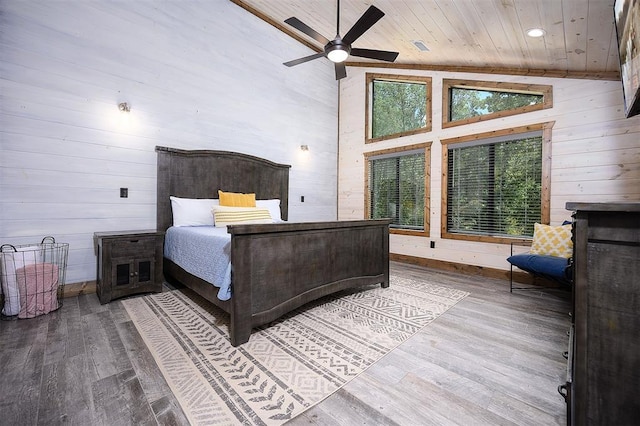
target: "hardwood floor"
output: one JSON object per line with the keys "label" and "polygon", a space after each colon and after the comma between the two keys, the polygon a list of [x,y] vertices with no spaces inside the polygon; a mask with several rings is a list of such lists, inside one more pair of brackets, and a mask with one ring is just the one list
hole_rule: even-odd
{"label": "hardwood floor", "polygon": [[[556,387],[566,380],[566,362],[561,353],[567,350],[570,301],[569,293],[550,290],[508,291],[508,282],[439,271],[392,262],[392,274],[428,279],[441,285],[468,291],[470,295],[336,393],[291,421],[290,425],[312,424],[317,425],[562,425],[566,422],[564,401]],[[63,423],[85,425],[184,425],[188,422],[120,302],[100,305],[95,294],[64,299],[64,307],[54,313],[28,320],[0,321],[0,425],[54,425]]]}

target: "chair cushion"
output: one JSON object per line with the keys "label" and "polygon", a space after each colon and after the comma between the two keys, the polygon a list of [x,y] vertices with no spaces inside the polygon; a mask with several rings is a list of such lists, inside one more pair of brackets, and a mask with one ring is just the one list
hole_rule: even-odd
{"label": "chair cushion", "polygon": [[526,253],[513,255],[507,258],[507,261],[513,265],[523,270],[533,274],[538,274],[551,277],[562,280],[568,281],[567,270],[569,263],[569,259],[561,257]]}

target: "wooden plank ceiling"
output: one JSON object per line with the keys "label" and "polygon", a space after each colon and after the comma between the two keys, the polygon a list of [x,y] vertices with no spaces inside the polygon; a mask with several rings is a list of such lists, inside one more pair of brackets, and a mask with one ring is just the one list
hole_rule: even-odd
{"label": "wooden plank ceiling", "polygon": [[[619,80],[619,66],[613,16],[613,0],[340,0],[340,36],[345,34],[371,4],[386,13],[384,17],[354,43],[353,47],[396,51],[400,54],[392,67],[444,70],[455,70],[509,74],[605,79]],[[322,51],[319,43],[284,23],[285,19],[294,16],[330,40],[336,36],[336,0],[231,0],[315,50]],[[389,65],[379,61],[350,57],[347,64],[366,66]],[[526,31],[535,27],[544,28],[545,36],[538,38],[527,37]],[[420,51],[415,45],[416,40],[422,42],[429,51]],[[283,55],[283,61],[297,59]]]}

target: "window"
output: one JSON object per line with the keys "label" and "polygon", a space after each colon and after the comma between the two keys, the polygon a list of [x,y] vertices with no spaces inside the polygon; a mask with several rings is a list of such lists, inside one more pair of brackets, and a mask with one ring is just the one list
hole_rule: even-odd
{"label": "window", "polygon": [[527,239],[533,236],[534,223],[549,223],[549,162],[547,152],[550,143],[551,123],[536,125],[463,137],[443,141],[443,169],[446,173],[443,180],[443,207],[442,232],[443,238],[463,239],[492,242],[505,242],[515,239]]}
{"label": "window", "polygon": [[494,82],[443,79],[443,112],[443,128],[468,124],[511,115],[520,114],[552,107],[552,86]]}
{"label": "window", "polygon": [[425,77],[400,76],[377,74],[367,74],[366,143],[431,131],[431,78]]}
{"label": "window", "polygon": [[387,218],[392,219],[391,228],[391,233],[420,234],[428,236],[429,186],[430,143],[402,147],[402,150],[394,149],[365,153],[366,163],[366,207],[367,217],[372,219]]}

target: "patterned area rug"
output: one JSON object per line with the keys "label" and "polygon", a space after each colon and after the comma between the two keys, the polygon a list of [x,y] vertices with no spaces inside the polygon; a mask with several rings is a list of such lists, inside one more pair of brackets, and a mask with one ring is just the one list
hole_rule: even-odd
{"label": "patterned area rug", "polygon": [[327,297],[297,310],[268,326],[255,330],[248,343],[236,348],[231,346],[228,337],[228,315],[194,295],[190,297],[178,290],[123,300],[125,307],[155,359],[185,413],[193,425],[241,424],[270,425],[282,424],[332,394],[382,357],[465,297],[468,293],[406,278],[391,277],[391,286],[384,290],[378,285]]}

